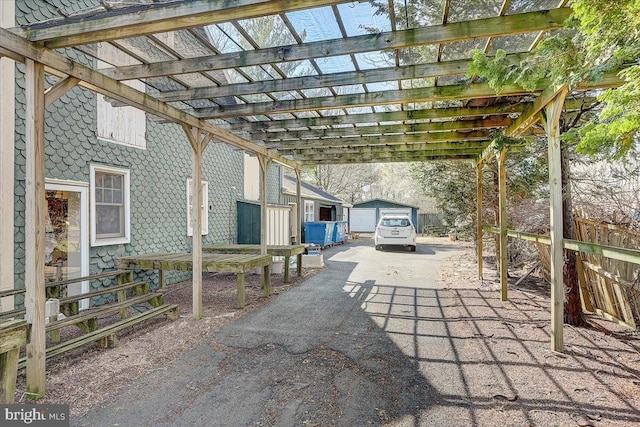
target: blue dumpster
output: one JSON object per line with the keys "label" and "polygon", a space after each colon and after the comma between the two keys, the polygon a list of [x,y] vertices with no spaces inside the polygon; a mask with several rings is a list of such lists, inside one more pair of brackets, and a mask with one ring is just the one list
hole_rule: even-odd
{"label": "blue dumpster", "polygon": [[338,221],[335,223],[334,232],[333,230],[332,240],[334,244],[338,243],[343,244],[341,243],[345,243],[346,239],[347,227],[347,221]]}
{"label": "blue dumpster", "polygon": [[319,221],[315,222],[304,222],[304,241],[307,243],[312,243],[321,247],[325,247],[331,245],[335,226],[335,222],[323,221]]}

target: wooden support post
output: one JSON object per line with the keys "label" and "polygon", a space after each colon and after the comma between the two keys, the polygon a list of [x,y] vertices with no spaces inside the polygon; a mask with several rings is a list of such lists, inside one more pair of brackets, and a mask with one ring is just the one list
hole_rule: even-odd
{"label": "wooden support post", "polygon": [[483,193],[482,182],[483,162],[481,158],[476,165],[477,170],[477,196],[476,200],[477,204],[476,221],[477,249],[478,277],[481,281],[483,278],[483,219],[482,211]]}
{"label": "wooden support post", "polygon": [[27,347],[27,396],[35,400],[44,396],[46,379],[45,367],[46,363],[45,303],[46,297],[44,267],[45,205],[46,201],[45,197],[44,106],[44,66],[31,60],[26,60],[26,93],[25,134],[26,143],[25,236],[25,297],[26,319],[31,326],[30,341]]}
{"label": "wooden support post", "polygon": [[270,159],[262,155],[258,154],[258,158],[260,166],[261,177],[260,182],[261,219],[261,242],[260,240],[261,248],[261,254],[266,256],[267,252],[267,190],[268,192],[267,177],[268,171],[271,161]]}
{"label": "wooden support post", "polygon": [[547,134],[548,144],[549,180],[550,192],[550,213],[551,265],[550,273],[551,289],[551,348],[555,351],[563,351],[564,286],[563,279],[563,230],[561,154],[559,122],[568,87],[564,86],[557,91],[553,100],[549,102],[541,114],[543,125]]}
{"label": "wooden support post", "polygon": [[241,309],[245,307],[245,273],[243,272],[237,274],[237,306]]}
{"label": "wooden support post", "polygon": [[499,263],[500,269],[501,295],[501,301],[507,301],[508,299],[507,284],[508,264],[507,247],[507,228],[506,205],[506,147],[503,148],[498,156],[499,188],[499,208],[500,250],[500,259]]}
{"label": "wooden support post", "polygon": [[192,147],[192,173],[191,206],[192,248],[192,274],[193,296],[193,317],[197,320],[202,318],[202,222],[201,216],[202,180],[202,156],[204,148],[211,140],[214,135],[208,134],[202,135],[202,130],[183,124],[183,128],[187,136]]}
{"label": "wooden support post", "polygon": [[[0,116],[2,123],[0,127],[0,291],[12,290],[14,286],[14,201],[15,183],[14,179],[15,139],[15,61],[6,57],[0,57]],[[10,28],[15,26],[15,2],[9,1],[0,1],[0,27]],[[14,309],[14,296],[10,296],[0,299],[0,311],[10,311]]]}
{"label": "wooden support post", "polygon": [[[296,179],[296,193],[297,215],[297,222],[296,226],[297,228],[298,244],[302,244],[302,226],[304,210],[304,206],[302,205],[301,188],[301,169],[295,169]],[[298,271],[298,275],[301,275],[301,263],[302,257],[301,254],[298,258],[298,266],[297,264]]]}

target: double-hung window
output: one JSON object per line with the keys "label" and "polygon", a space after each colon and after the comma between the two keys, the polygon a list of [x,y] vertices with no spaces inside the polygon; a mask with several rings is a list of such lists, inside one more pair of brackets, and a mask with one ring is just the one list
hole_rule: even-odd
{"label": "double-hung window", "polygon": [[315,220],[314,209],[314,202],[312,201],[304,201],[304,221],[307,222],[311,222]]}
{"label": "double-hung window", "polygon": [[130,171],[126,169],[108,166],[91,164],[90,169],[91,213],[91,246],[100,246],[126,243],[130,243],[130,196],[129,192],[130,182]]}

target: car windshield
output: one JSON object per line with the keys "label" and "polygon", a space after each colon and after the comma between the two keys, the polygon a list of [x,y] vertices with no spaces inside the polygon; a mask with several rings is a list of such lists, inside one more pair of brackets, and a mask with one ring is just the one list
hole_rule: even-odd
{"label": "car windshield", "polygon": [[387,227],[406,227],[410,226],[410,223],[408,219],[404,218],[383,218],[381,221],[381,225]]}

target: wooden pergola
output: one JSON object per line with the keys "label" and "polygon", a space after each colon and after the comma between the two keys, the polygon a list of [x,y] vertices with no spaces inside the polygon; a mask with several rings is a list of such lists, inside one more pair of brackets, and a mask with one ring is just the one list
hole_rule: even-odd
{"label": "wooden pergola", "polygon": [[[17,28],[0,28],[0,55],[25,64],[27,101],[26,254],[26,303],[31,330],[27,368],[28,389],[33,395],[44,394],[45,350],[44,303],[44,119],[46,106],[76,85],[106,96],[115,104],[137,107],[160,121],[181,124],[193,153],[193,182],[200,182],[202,154],[212,139],[258,155],[262,174],[262,205],[266,206],[266,173],[271,161],[295,169],[299,181],[303,165],[378,162],[400,162],[458,159],[476,162],[480,178],[483,163],[495,154],[489,147],[497,132],[520,136],[534,131],[534,124],[541,122],[549,140],[552,219],[551,230],[553,307],[552,316],[552,349],[562,350],[562,256],[561,201],[558,120],[563,109],[579,108],[589,90],[619,85],[614,74],[597,83],[587,82],[569,93],[567,88],[541,87],[534,91],[507,85],[498,97],[488,84],[467,75],[474,47],[491,55],[499,48],[507,49],[509,60],[520,61],[547,35],[562,27],[571,12],[566,0],[531,2],[504,0],[490,8],[464,7],[465,0],[440,0],[437,20],[397,13],[414,1],[386,0],[377,2],[379,9],[364,1],[302,0],[191,0],[130,3],[104,2],[96,8]],[[193,278],[194,318],[202,317],[201,235],[193,233]],[[497,155],[500,172],[500,209],[504,214],[505,196],[504,150]],[[135,80],[145,83],[146,91],[139,91],[123,83]],[[200,230],[200,209],[193,209],[194,230]],[[500,228],[501,246],[506,247],[507,231],[503,221]],[[45,75],[54,76],[58,82],[45,91]],[[506,260],[502,262],[503,296],[506,300]],[[90,67],[70,58],[80,55],[89,59]],[[2,181],[3,191],[13,191],[13,182]],[[192,206],[199,206],[200,192],[194,190]],[[262,249],[266,254],[266,239],[263,234]]]}

